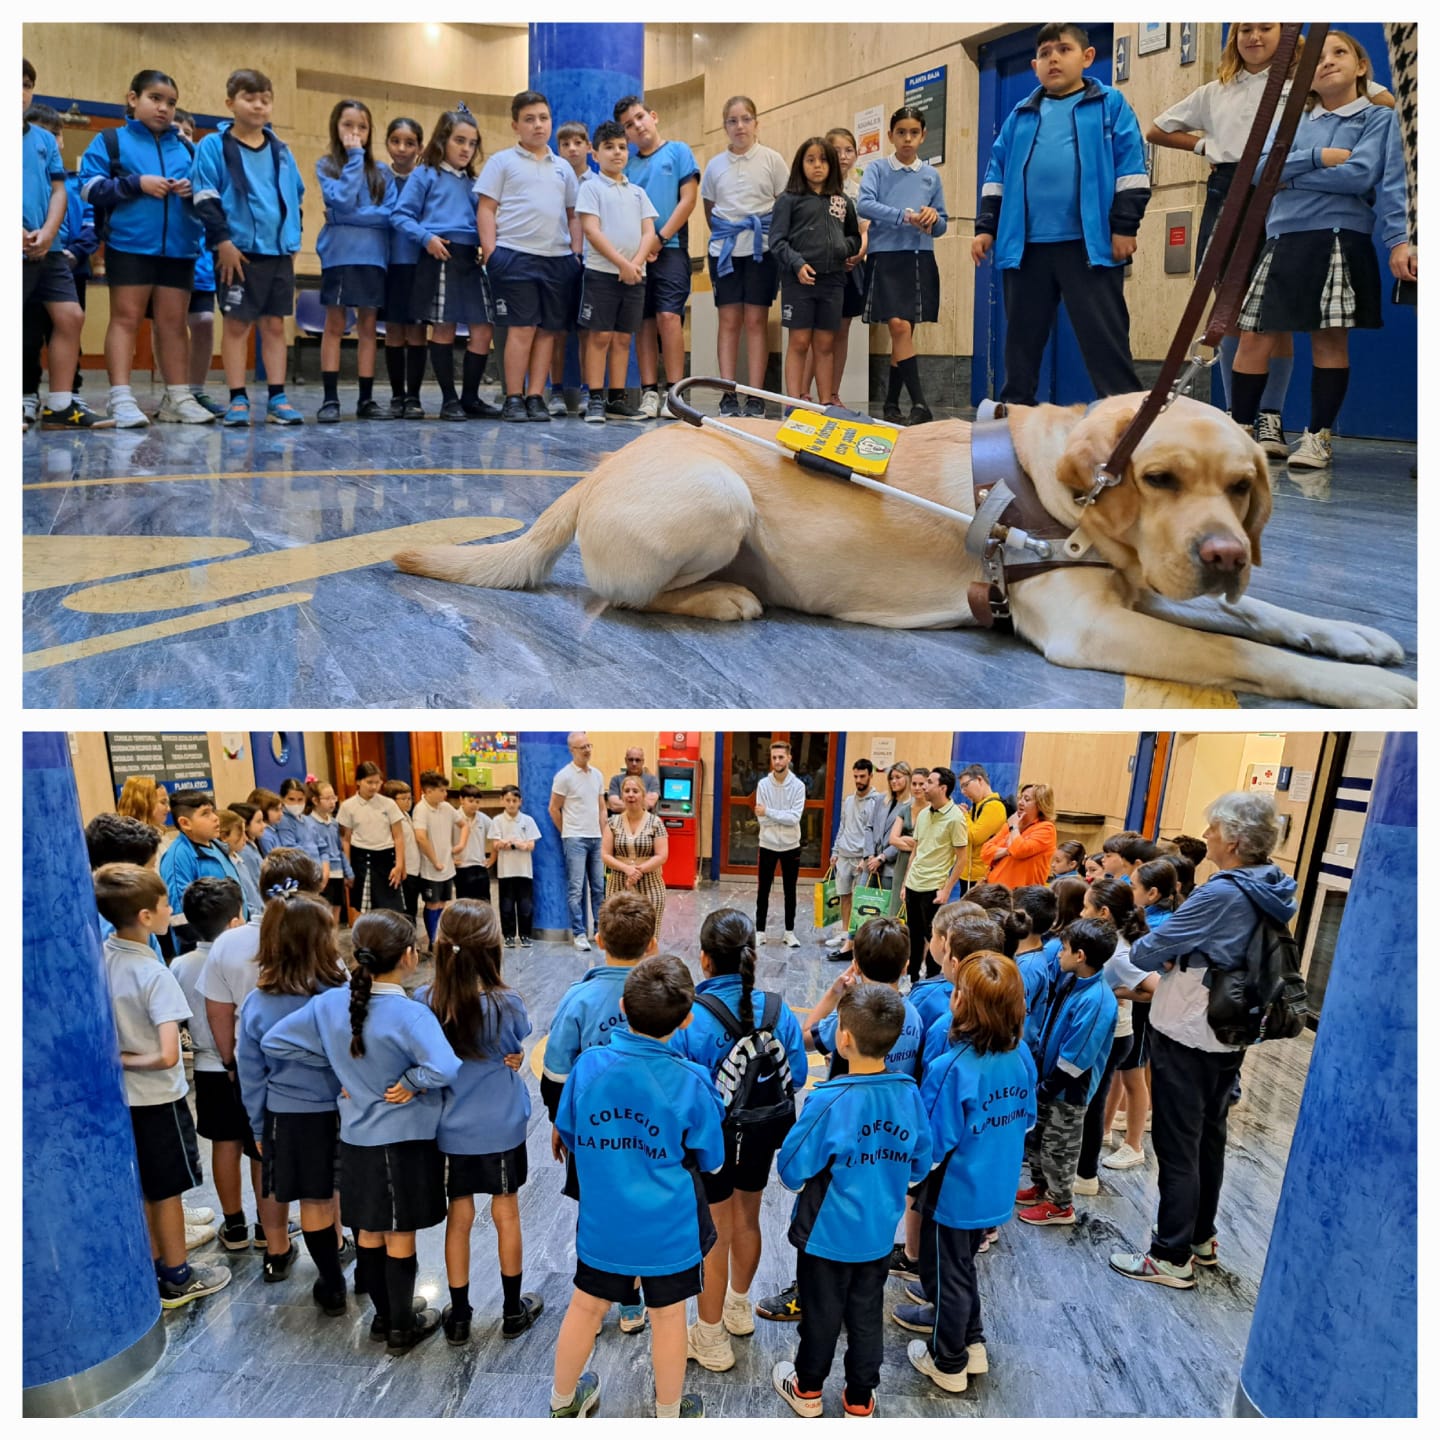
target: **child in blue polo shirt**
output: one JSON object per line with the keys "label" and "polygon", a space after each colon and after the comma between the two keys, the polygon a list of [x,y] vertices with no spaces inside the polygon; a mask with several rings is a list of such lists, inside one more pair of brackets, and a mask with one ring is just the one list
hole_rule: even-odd
{"label": "child in blue polo shirt", "polygon": [[1021,1040],[1024,1017],[1023,989],[1014,963],[994,950],[968,955],[957,971],[948,1049],[926,1073],[922,1094],[931,1127],[934,1169],[916,1202],[924,1217],[921,1236],[919,1296],[907,1286],[911,1303],[898,1305],[892,1317],[904,1328],[928,1334],[929,1339],[910,1342],[907,1354],[913,1366],[949,1394],[966,1390],[968,1374],[987,1374],[988,1366],[974,1263],[989,1230],[1007,1219],[1023,1156],[1025,1133],[1036,1121],[1035,1064]]}
{"label": "child in blue polo shirt", "polygon": [[193,203],[204,224],[206,243],[214,253],[223,322],[222,361],[230,394],[223,422],[227,426],[250,425],[250,405],[245,383],[248,342],[252,328],[256,329],[268,383],[267,422],[284,425],[303,424],[303,417],[285,394],[286,357],[285,324],[294,307],[294,257],[301,247],[301,204],[305,188],[293,155],[270,128],[274,91],[269,77],[254,69],[239,69],[228,75],[226,104],[235,118],[201,141],[196,150],[193,172]]}
{"label": "child in blue polo shirt", "polygon": [[564,1090],[555,1123],[566,1152],[574,1155],[581,1184],[574,1290],[557,1342],[551,1405],[552,1419],[587,1415],[599,1399],[599,1377],[583,1368],[609,1305],[631,1297],[637,1274],[651,1318],[657,1418],[702,1418],[701,1397],[682,1394],[685,1303],[703,1287],[703,1257],[716,1237],[698,1174],[719,1169],[725,1160],[721,1102],[707,1072],[668,1048],[669,1037],[689,1022],[695,987],[683,961],[667,954],[643,961],[626,976],[621,1004],[628,1028],[615,1028],[607,1046],[592,1048],[580,1057]]}
{"label": "child in blue polo shirt", "polygon": [[[171,800],[171,812],[179,833],[160,857],[159,872],[168,888],[175,921],[177,949],[181,952],[192,949],[196,941],[184,924],[183,895],[191,882],[203,875],[230,879],[240,884],[239,873],[227,847],[218,843],[219,819],[212,794],[207,791],[178,791]],[[243,914],[249,917],[248,906]]]}
{"label": "child in blue polo shirt", "polygon": [[[842,1323],[846,1331],[844,1415],[863,1419],[873,1416],[883,1350],[883,1297],[895,1229],[903,1210],[907,1189],[923,1180],[931,1168],[931,1136],[920,1094],[911,1077],[889,1070],[888,1058],[907,1019],[902,999],[888,986],[860,982],[846,991],[839,1003],[834,1044],[847,1063],[846,1073],[819,1084],[781,1150],[777,1173],[787,1189],[798,1191],[787,1238],[797,1247],[797,1278],[805,1298],[795,1362],[779,1362],[772,1370],[772,1385],[798,1415],[817,1418],[822,1412],[821,1390],[832,1362]],[[902,970],[909,958],[906,940]]]}
{"label": "child in blue polo shirt", "polygon": [[1048,886],[1034,885],[1016,888],[1012,895],[1013,905],[1028,916],[1030,924],[1029,934],[1021,939],[1014,956],[1024,982],[1028,1013],[1034,1000],[1057,972],[1053,959],[1058,954],[1059,941],[1052,947],[1047,946],[1046,938],[1054,927],[1058,908],[1055,892]]}

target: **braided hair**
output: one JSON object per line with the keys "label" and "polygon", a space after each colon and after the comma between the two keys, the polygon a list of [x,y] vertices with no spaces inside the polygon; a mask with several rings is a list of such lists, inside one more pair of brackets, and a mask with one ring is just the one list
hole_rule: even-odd
{"label": "braided hair", "polygon": [[365,1053],[363,1030],[375,976],[386,974],[396,969],[407,950],[413,947],[415,940],[414,924],[396,911],[374,909],[358,918],[352,930],[353,952],[356,968],[350,979],[350,1015],[352,1034],[350,1055],[361,1058]]}
{"label": "braided hair", "polygon": [[712,972],[717,975],[739,974],[742,983],[738,1020],[747,1031],[753,1029],[755,1024],[752,994],[754,988],[756,957],[754,925],[749,916],[737,909],[727,908],[711,912],[703,922],[700,934],[700,949],[711,961]]}
{"label": "braided hair", "polygon": [[1137,907],[1132,888],[1123,881],[1108,876],[1091,883],[1086,896],[1095,908],[1107,909],[1121,938],[1131,943],[1148,932],[1149,928],[1143,911]]}

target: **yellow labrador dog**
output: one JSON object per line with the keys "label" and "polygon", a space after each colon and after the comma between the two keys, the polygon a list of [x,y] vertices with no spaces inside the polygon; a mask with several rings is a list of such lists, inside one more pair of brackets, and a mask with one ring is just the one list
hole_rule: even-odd
{"label": "yellow labrador dog", "polygon": [[[1027,579],[1010,590],[1015,629],[1054,663],[1343,707],[1414,706],[1416,682],[1378,667],[1403,660],[1402,646],[1375,628],[1303,615],[1243,597],[1272,507],[1267,459],[1241,428],[1212,406],[1182,397],[1151,426],[1120,483],[1087,510],[1076,503],[1143,397],[1113,397],[1094,407],[1011,407],[1012,441],[1047,510],[1071,528],[1077,524],[1106,567],[1066,567]],[[936,518],[936,543],[921,557],[914,551],[914,507],[840,482],[819,481],[793,463],[716,431],[670,425],[625,445],[545,510],[523,537],[477,547],[443,546],[405,551],[394,558],[404,571],[477,586],[523,590],[544,582],[561,552],[576,538],[589,586],[614,606],[727,621],[756,619],[767,604],[895,629],[972,625],[966,586],[982,577],[960,527]],[[954,420],[903,432],[885,479],[898,488],[972,513],[969,426]],[[836,563],[857,534],[906,561],[894,569]],[[773,437],[775,422],[737,421],[751,433]]]}

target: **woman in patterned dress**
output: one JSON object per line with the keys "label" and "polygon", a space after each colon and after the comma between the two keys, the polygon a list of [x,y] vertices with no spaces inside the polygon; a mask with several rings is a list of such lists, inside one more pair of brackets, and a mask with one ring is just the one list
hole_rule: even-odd
{"label": "woman in patterned dress", "polygon": [[602,840],[602,858],[607,871],[607,896],[626,888],[636,890],[654,906],[656,914],[655,935],[659,936],[666,896],[662,870],[668,858],[668,834],[662,819],[646,809],[643,779],[637,776],[627,776],[622,783],[620,796],[624,809],[609,819]]}

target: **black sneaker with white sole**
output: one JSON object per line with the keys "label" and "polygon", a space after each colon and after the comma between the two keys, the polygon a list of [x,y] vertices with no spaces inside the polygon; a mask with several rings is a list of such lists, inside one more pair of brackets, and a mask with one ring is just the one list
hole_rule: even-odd
{"label": "black sneaker with white sole", "polygon": [[919,1280],[918,1259],[912,1259],[906,1255],[903,1243],[895,1243],[889,1261],[889,1275],[908,1280]]}
{"label": "black sneaker with white sole", "polygon": [[775,1295],[765,1297],[755,1305],[755,1313],[764,1319],[783,1322],[798,1322],[801,1317],[801,1308],[798,1291],[798,1281],[792,1281],[789,1285]]}

